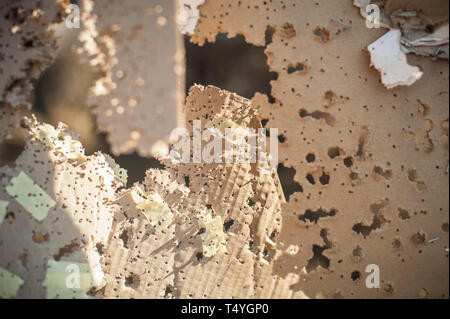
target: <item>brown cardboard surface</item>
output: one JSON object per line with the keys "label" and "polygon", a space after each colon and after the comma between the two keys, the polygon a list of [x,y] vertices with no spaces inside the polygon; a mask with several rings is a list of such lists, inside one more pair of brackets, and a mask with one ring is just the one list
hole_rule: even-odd
{"label": "brown cardboard surface", "polygon": [[[166,159],[164,170],[149,170],[144,183],[147,190],[158,191],[175,215],[174,223],[168,229],[158,232],[148,225],[139,213],[131,209],[122,210],[116,218],[123,226],[117,231],[113,231],[108,249],[111,261],[106,272],[119,279],[112,286],[108,285],[106,291],[113,287],[114,292],[105,296],[123,297],[216,298],[246,298],[268,296],[289,296],[288,292],[274,292],[274,287],[280,278],[271,275],[271,265],[263,256],[267,254],[266,237],[272,235],[274,241],[280,226],[275,217],[279,212],[282,199],[277,176],[260,175],[254,164],[198,164],[192,163],[172,164],[171,159]],[[187,126],[192,129],[192,119],[202,119],[202,125],[222,108],[232,112],[234,120],[242,125],[255,125],[254,118],[247,113],[253,113],[249,101],[234,94],[212,87],[193,86],[191,90],[186,104]],[[215,215],[221,216],[225,223],[233,221],[225,233],[227,252],[211,257],[202,256],[200,229],[198,225],[197,212],[209,205]],[[124,277],[136,274],[135,278],[138,283],[133,289],[123,287]],[[119,234],[127,229],[127,247],[124,247]],[[189,189],[184,183],[189,178]],[[133,206],[132,202],[121,207]],[[254,202],[250,207],[249,198]],[[264,287],[266,292],[260,292]]]}
{"label": "brown cardboard surface", "polygon": [[[285,142],[279,145],[280,163],[295,170],[294,180],[303,187],[303,191],[292,194],[288,202],[282,205],[283,217],[281,236],[300,226],[303,231],[291,232],[291,242],[302,248],[300,252],[306,258],[293,258],[285,251],[273,262],[290,271],[274,269],[273,273],[285,277],[290,274],[299,274],[301,269],[310,263],[310,272],[291,287],[295,292],[304,291],[309,296],[385,298],[383,297],[448,297],[448,228],[448,176],[445,171],[448,164],[447,128],[448,118],[448,62],[434,61],[430,58],[407,55],[410,65],[419,65],[424,73],[423,77],[411,86],[387,90],[379,81],[379,74],[371,68],[366,46],[384,34],[386,29],[367,29],[358,8],[353,7],[352,1],[315,1],[308,2],[286,1],[282,4],[269,2],[262,4],[258,1],[208,1],[200,7],[201,15],[192,41],[201,44],[206,40],[213,41],[217,32],[226,32],[230,37],[243,33],[248,42],[263,46],[266,27],[270,26],[276,30],[271,43],[266,48],[271,70],[278,73],[278,79],[272,82],[272,95],[277,102],[270,104],[265,96],[256,93],[253,101],[263,119],[268,119],[267,127],[276,127],[285,136]],[[381,289],[367,289],[365,284],[367,264],[380,265]],[[321,216],[316,223],[302,217],[310,210],[314,216],[319,209],[328,212],[335,209],[335,216]],[[333,19],[340,19],[350,27],[340,32],[330,32],[328,37],[320,37],[335,24]],[[420,231],[426,233],[427,240],[438,237],[436,241],[421,243],[411,239]],[[373,225],[373,230],[365,237],[353,229],[363,226]],[[403,221],[399,216],[400,209],[407,210],[410,218]],[[304,72],[293,71],[288,67],[302,64]],[[286,25],[290,25],[291,37],[282,36]],[[305,158],[311,153],[315,155],[315,161],[309,164]],[[360,278],[353,280],[351,273],[359,271]],[[388,204],[380,212],[377,208],[380,202]],[[308,260],[315,250],[318,257]],[[314,177],[314,185],[308,177],[309,173]],[[323,265],[314,268],[314,262]]]}

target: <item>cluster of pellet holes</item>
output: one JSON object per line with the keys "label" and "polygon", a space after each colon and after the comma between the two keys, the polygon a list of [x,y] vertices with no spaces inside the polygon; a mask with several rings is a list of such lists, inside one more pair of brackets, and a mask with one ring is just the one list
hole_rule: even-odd
{"label": "cluster of pellet holes", "polygon": [[[411,236],[411,241],[417,245],[421,245],[425,244],[426,240],[426,234],[420,231]],[[353,259],[357,262],[363,258],[363,254],[361,246],[356,246],[352,253]],[[389,283],[384,283],[384,280],[382,280],[383,286],[382,291],[387,294],[392,294],[394,291],[393,285]],[[406,220],[410,218],[408,211],[400,208],[398,208],[399,213],[398,215],[401,220]],[[400,240],[396,238],[392,243],[392,248],[394,251],[400,249],[402,245]],[[361,274],[359,270],[356,270],[351,273],[351,278],[353,281],[357,281],[361,278]],[[428,296],[428,292],[425,288],[421,288],[418,293],[418,297],[422,298],[426,298]],[[448,233],[449,229],[449,223],[443,223],[441,228],[444,233]],[[422,254],[422,249],[417,252]],[[440,296],[445,298],[445,293]],[[341,274],[341,278],[345,278],[343,274]],[[399,228],[395,230],[399,233]],[[447,253],[446,258],[450,257]],[[402,259],[401,261],[403,262],[406,260]],[[399,253],[398,255],[400,258],[401,256]],[[342,260],[338,261],[342,263]],[[440,210],[443,211],[442,207]],[[414,213],[417,214],[417,212]],[[383,239],[383,237],[380,238]]]}

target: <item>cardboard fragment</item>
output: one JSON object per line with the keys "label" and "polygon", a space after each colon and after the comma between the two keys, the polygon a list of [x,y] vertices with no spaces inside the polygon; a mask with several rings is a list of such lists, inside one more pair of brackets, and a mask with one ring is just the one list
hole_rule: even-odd
{"label": "cardboard fragment", "polygon": [[[281,189],[276,175],[259,175],[256,165],[252,168],[250,163],[219,164],[189,163],[175,164],[168,158],[163,160],[165,170],[152,169],[147,171],[143,193],[157,192],[174,214],[174,221],[167,229],[155,228],[136,206],[131,190],[125,191],[116,199],[119,209],[114,217],[118,222],[114,224],[106,249],[104,271],[116,280],[105,286],[105,296],[117,298],[131,297],[136,298],[247,298],[262,296],[253,288],[266,284],[272,287],[285,287],[268,295],[283,297],[290,296],[287,282],[276,276],[264,276],[272,271],[272,266],[266,261],[259,267],[254,261],[263,259],[266,240],[280,226],[274,217],[280,208]],[[192,87],[186,104],[187,126],[192,131],[192,119],[201,119],[202,131],[209,120],[209,112],[219,113],[223,110],[228,112],[231,120],[242,127],[261,127],[249,100],[214,87],[196,86]],[[207,238],[209,222],[213,223],[219,235],[210,237],[214,242],[213,251],[204,250],[203,243]],[[198,216],[198,212],[208,207],[207,211],[213,219],[206,223]],[[220,242],[226,244],[226,251],[214,251],[221,247]],[[249,198],[256,203],[252,206],[248,206]],[[126,270],[119,265],[127,264]]]}
{"label": "cardboard fragment", "polygon": [[[445,249],[448,245],[448,233],[443,230],[448,223],[448,183],[445,169],[448,164],[448,149],[445,145],[445,134],[441,127],[448,118],[448,61],[413,55],[407,55],[410,65],[420,65],[423,76],[413,87],[396,87],[389,91],[379,81],[379,73],[370,68],[366,46],[385,34],[385,29],[368,29],[357,8],[349,1],[306,2],[286,1],[282,4],[268,2],[262,5],[259,1],[247,1],[240,5],[234,1],[219,0],[207,2],[200,8],[201,16],[191,41],[200,44],[213,40],[218,32],[226,32],[229,38],[242,33],[248,43],[264,46],[267,26],[279,31],[288,22],[296,32],[289,40],[276,32],[265,50],[271,70],[278,73],[278,79],[271,82],[274,104],[261,94],[255,94],[252,105],[266,122],[266,128],[277,128],[283,132],[284,142],[279,144],[279,159],[285,168],[293,170],[292,185],[300,185],[282,206],[281,225],[271,263],[263,278],[270,281],[257,289],[258,296],[275,296],[282,290],[290,297],[369,298],[419,298],[419,291],[426,290],[428,298],[448,298],[448,258]],[[352,27],[325,42],[318,41],[314,31],[318,26],[327,28],[327,22],[338,18]],[[380,269],[381,289],[367,289],[365,266],[376,263]],[[438,236],[440,240],[417,245],[410,239],[420,228],[430,239]],[[418,179],[428,187],[419,192],[417,184],[409,181],[407,171],[416,168]],[[377,228],[380,214],[372,211],[385,198],[389,203],[381,212],[387,221]],[[289,66],[308,62],[307,72],[288,72]],[[392,172],[391,178],[381,178],[373,174],[375,166]],[[352,229],[359,224],[372,232],[366,237]],[[419,102],[431,110],[424,116],[416,112]],[[415,139],[406,139],[403,129],[416,133]],[[333,103],[324,105],[324,96],[336,96]],[[426,138],[422,138],[429,127],[429,119],[433,125]],[[268,274],[278,278],[275,284]],[[259,273],[266,269],[257,267]],[[334,209],[335,215],[327,214]]]}
{"label": "cardboard fragment", "polygon": [[79,50],[89,63],[105,75],[94,84],[90,94],[88,104],[95,106],[98,129],[107,133],[107,139],[114,154],[126,154],[137,151],[139,155],[146,157],[167,155],[168,149],[167,141],[172,129],[182,126],[184,122],[182,110],[184,95],[184,50],[182,36],[177,27],[176,20],[176,0],[160,2],[155,0],[143,2],[139,0],[125,1],[114,1],[106,3],[89,0],[81,1],[82,21],[83,29],[79,37],[84,46]]}
{"label": "cardboard fragment", "polygon": [[7,299],[15,298],[17,297],[17,293],[20,287],[23,283],[23,280],[18,276],[8,271],[7,269],[0,267],[0,298]]}
{"label": "cardboard fragment", "polygon": [[[47,262],[51,260],[87,264],[96,287],[102,287],[105,276],[101,268],[102,258],[97,247],[107,243],[113,219],[114,206],[111,202],[117,189],[124,184],[117,181],[113,169],[109,164],[110,158],[100,153],[86,156],[84,161],[74,161],[44,144],[32,134],[38,129],[46,126],[34,120],[24,120],[26,143],[25,149],[17,159],[14,167],[0,167],[1,180],[0,199],[9,201],[8,212],[8,222],[0,223],[0,267],[8,267],[8,270],[21,277],[24,282],[17,294],[17,298],[44,298],[55,295],[53,288],[42,285],[48,270]],[[32,203],[40,203],[44,197],[53,204],[45,209],[46,219],[43,214],[36,216],[42,220],[35,219],[27,210],[33,212],[37,209]],[[75,142],[74,134],[62,124],[55,128],[57,136],[71,136]],[[29,190],[28,184],[35,189],[34,181],[39,184],[39,189],[47,195],[27,197],[38,191]],[[12,199],[10,193],[14,195],[18,192],[22,204]],[[90,290],[88,297],[100,297],[99,293]],[[41,139],[45,143],[47,139]]]}
{"label": "cardboard fragment", "polygon": [[400,30],[391,30],[376,41],[368,46],[368,50],[371,56],[371,63],[380,73],[382,82],[389,90],[400,85],[411,85],[416,81],[421,78],[423,74],[417,66],[411,66],[407,63],[406,54],[400,49],[400,38],[401,34]]}

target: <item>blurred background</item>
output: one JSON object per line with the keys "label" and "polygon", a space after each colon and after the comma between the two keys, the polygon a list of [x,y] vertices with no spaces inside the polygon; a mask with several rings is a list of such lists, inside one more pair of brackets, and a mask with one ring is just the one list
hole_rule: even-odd
{"label": "blurred background", "polygon": [[[56,60],[35,82],[32,111],[40,121],[44,121],[56,125],[60,120],[66,124],[79,135],[88,155],[98,151],[104,152],[112,156],[104,134],[97,132],[95,119],[91,108],[86,105],[86,99],[89,89],[101,75],[95,73],[90,66],[82,61],[74,49],[81,44],[78,40],[79,29],[68,29],[64,27],[59,27],[54,30],[60,38],[60,47]],[[270,81],[277,78],[277,74],[269,71],[264,48],[251,45],[245,42],[242,35],[228,40],[224,34],[220,34],[214,43],[207,43],[202,47],[190,43],[188,35],[184,38],[186,57],[186,94],[191,86],[196,83],[204,85],[214,85],[250,99],[258,92],[270,95]],[[142,158],[135,153],[113,157],[120,166],[128,170],[129,185],[144,178],[146,169],[153,167],[158,168],[162,167],[158,160],[151,158]],[[13,134],[14,138],[0,143],[0,165],[14,165],[14,161],[20,154],[24,146],[22,134],[18,131]]]}

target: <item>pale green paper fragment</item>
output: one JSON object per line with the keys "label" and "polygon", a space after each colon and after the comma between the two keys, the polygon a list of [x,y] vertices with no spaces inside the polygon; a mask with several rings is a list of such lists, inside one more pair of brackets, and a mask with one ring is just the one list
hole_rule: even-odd
{"label": "pale green paper fragment", "polygon": [[0,268],[0,298],[10,299],[11,298],[15,298],[17,297],[17,293],[20,287],[24,282],[20,277],[16,275],[1,267]]}
{"label": "pale green paper fragment", "polygon": [[26,174],[22,170],[18,176],[13,178],[10,185],[5,188],[7,193],[23,206],[33,217],[39,221],[41,221],[45,219],[49,211],[56,203],[49,195]]}

